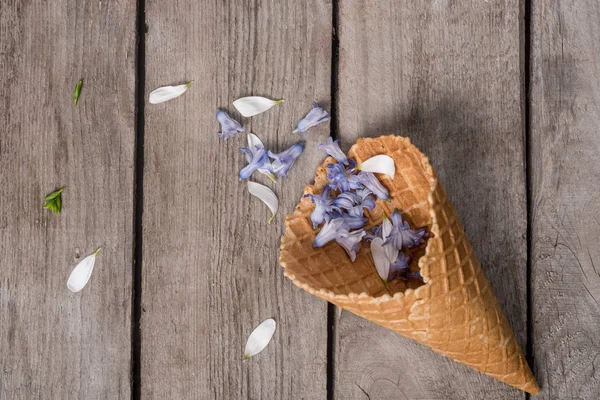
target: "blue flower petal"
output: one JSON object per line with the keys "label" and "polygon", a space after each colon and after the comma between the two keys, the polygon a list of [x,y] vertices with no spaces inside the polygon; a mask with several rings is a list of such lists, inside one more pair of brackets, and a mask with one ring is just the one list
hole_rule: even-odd
{"label": "blue flower petal", "polygon": [[[252,173],[260,168],[264,168],[268,160],[267,150],[263,148],[256,147],[256,152],[253,153],[253,157],[249,164],[240,171],[240,180],[248,179],[252,174]],[[248,156],[248,149],[240,150]]]}
{"label": "blue flower petal", "polygon": [[345,224],[343,218],[336,218],[328,221],[321,229],[321,230],[315,238],[313,243],[313,247],[323,247],[324,245],[340,236],[348,233],[348,228]]}
{"label": "blue flower petal", "polygon": [[353,262],[355,261],[357,253],[360,249],[362,237],[365,235],[365,231],[362,229],[356,231],[340,234],[335,239],[338,244],[343,247],[346,252]]}
{"label": "blue flower petal", "polygon": [[216,115],[216,120],[220,123],[221,127],[221,132],[218,133],[218,136],[226,140],[227,139],[238,134],[238,132],[243,132],[244,130],[240,123],[235,120],[229,116],[227,112],[221,110],[217,110]]}
{"label": "blue flower petal", "polygon": [[320,144],[319,147],[325,151],[329,155],[335,158],[339,162],[348,165],[348,161],[347,157],[339,147],[339,140],[333,141],[332,137],[328,137],[328,144]]}
{"label": "blue flower petal", "polygon": [[323,122],[330,120],[331,116],[322,108],[313,102],[311,111],[303,119],[298,122],[296,128],[292,133],[306,132],[311,128]]}
{"label": "blue flower petal", "polygon": [[288,171],[292,166],[298,157],[302,154],[304,147],[304,142],[300,142],[293,145],[286,150],[278,154],[272,153],[270,150],[268,153],[269,157],[273,159],[272,165],[273,169],[273,172],[280,176],[287,176]]}
{"label": "blue flower petal", "polygon": [[367,188],[379,198],[383,200],[389,200],[389,194],[386,188],[382,185],[374,174],[369,172],[360,172],[357,176],[357,180],[363,185]]}
{"label": "blue flower petal", "polygon": [[397,249],[401,249],[402,247],[413,248],[422,244],[427,237],[427,233],[425,228],[414,230],[412,230],[407,222],[402,220],[401,214],[396,209],[392,215],[393,228],[385,243],[386,244],[390,243]]}
{"label": "blue flower petal", "polygon": [[333,208],[332,206],[334,199],[330,197],[330,188],[326,186],[320,195],[306,194],[305,197],[310,197],[313,203],[315,203],[315,208],[311,214],[311,220],[313,224],[313,229],[316,229],[319,225],[325,221],[328,214],[332,212]]}

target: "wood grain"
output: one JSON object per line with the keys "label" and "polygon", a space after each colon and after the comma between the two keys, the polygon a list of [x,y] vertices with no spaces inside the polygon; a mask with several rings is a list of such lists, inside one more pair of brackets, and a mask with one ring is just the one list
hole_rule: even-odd
{"label": "wood grain", "polygon": [[[329,127],[325,124],[305,134],[292,134],[295,123],[307,113],[313,100],[329,107],[331,54],[331,5],[326,2],[263,1],[206,3],[184,0],[175,7],[163,2],[147,1],[147,92],[164,85],[196,80],[181,98],[146,108],[145,146],[142,319],[142,397],[150,398],[229,399],[326,399],[327,304],[292,285],[284,276],[277,260],[285,215],[292,210],[323,157],[315,146],[329,135]],[[257,134],[273,151],[280,151],[300,140],[306,140],[306,150],[290,172],[290,177],[273,184],[259,175],[252,178],[274,189],[280,200],[279,214],[269,226],[269,211],[263,203],[248,194],[245,182],[238,181],[238,172],[246,163],[238,148],[247,146],[245,133],[226,141],[215,135],[220,130],[214,115],[217,108],[225,109],[242,122],[247,131]],[[274,317],[279,326],[270,345],[256,357],[242,363],[244,345],[250,332],[264,319]],[[250,119],[243,119],[234,110],[230,102],[247,94],[287,99],[285,103]]]}
{"label": "wood grain", "polygon": [[[0,185],[2,189],[0,196],[0,399],[113,399],[130,397],[130,358],[133,197],[135,46],[135,2],[48,1],[0,1]],[[90,282],[80,293],[71,293],[66,286],[68,276],[76,264],[99,246],[103,247]],[[42,208],[44,195],[64,186],[62,214],[56,215]],[[73,107],[73,89],[80,78],[84,83],[78,106]]]}
{"label": "wood grain", "polygon": [[591,399],[600,397],[600,377],[597,372],[600,361],[600,335],[598,320],[600,309],[600,250],[597,239],[600,234],[600,135],[600,4],[596,1],[576,1],[554,2],[534,1],[532,9],[531,145],[532,197],[532,274],[534,371],[545,399]]}
{"label": "wood grain", "polygon": [[[467,2],[437,1],[431,2],[355,0],[340,2],[339,28],[339,137],[346,149],[359,137],[394,133],[408,136],[429,156],[477,254],[487,277],[524,351],[526,343],[526,203],[520,61],[520,11],[517,2]],[[335,397],[339,399],[516,399],[526,397],[523,393],[439,355],[420,345],[346,312],[342,312],[337,319]]]}

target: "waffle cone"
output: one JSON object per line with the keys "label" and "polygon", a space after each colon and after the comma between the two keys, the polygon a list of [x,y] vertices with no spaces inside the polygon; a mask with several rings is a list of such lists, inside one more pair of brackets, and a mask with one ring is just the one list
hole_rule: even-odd
{"label": "waffle cone", "polygon": [[[434,351],[526,392],[537,394],[539,389],[531,372],[452,207],[427,158],[406,137],[384,136],[376,139],[361,139],[349,150],[349,156],[360,163],[375,155],[386,154],[394,158],[396,171],[394,180],[384,175],[378,177],[390,193],[391,202],[377,201],[376,208],[365,213],[368,219],[367,228],[381,224],[383,210],[389,216],[396,207],[413,228],[427,227],[430,235],[425,248],[417,249],[411,267],[413,271],[420,270],[424,283],[417,280],[393,280],[387,288],[376,271],[368,246],[363,245],[353,263],[342,248],[333,241],[321,248],[312,248],[313,241],[318,231],[312,228],[310,216],[314,206],[309,198],[303,198],[293,213],[287,216],[285,234],[282,239],[280,261],[287,277],[304,290],[371,321],[428,346]],[[329,158],[317,169],[315,184],[305,187],[305,193],[319,193],[327,182],[325,166],[335,160]]]}

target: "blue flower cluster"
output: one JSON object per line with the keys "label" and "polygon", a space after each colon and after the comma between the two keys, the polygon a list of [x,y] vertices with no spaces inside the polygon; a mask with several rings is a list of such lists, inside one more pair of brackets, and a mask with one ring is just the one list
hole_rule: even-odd
{"label": "blue flower cluster", "polygon": [[372,232],[365,231],[364,226],[368,219],[364,217],[364,209],[371,210],[375,208],[376,197],[382,200],[389,200],[389,193],[373,173],[356,170],[356,162],[345,155],[339,147],[339,141],[335,141],[330,137],[327,143],[319,146],[337,161],[328,165],[327,170],[328,183],[320,194],[306,194],[305,197],[310,197],[315,206],[310,216],[314,229],[325,223],[313,241],[313,247],[321,247],[333,240],[344,248],[353,262],[363,240],[369,242],[379,237],[385,258],[390,260],[384,271],[389,271],[389,276],[382,277],[386,282],[393,279],[407,279],[411,278],[422,279],[419,273],[412,273],[409,267],[412,258],[403,252],[403,248],[414,248],[419,246],[428,238],[425,228],[413,230],[396,209],[392,215],[391,221],[385,217],[382,225],[374,228]]}

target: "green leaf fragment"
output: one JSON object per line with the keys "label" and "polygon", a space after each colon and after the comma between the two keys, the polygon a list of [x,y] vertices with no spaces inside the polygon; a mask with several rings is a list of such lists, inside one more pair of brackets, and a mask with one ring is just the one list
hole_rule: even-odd
{"label": "green leaf fragment", "polygon": [[65,190],[62,188],[44,197],[44,199],[47,203],[42,208],[50,210],[58,214],[61,212],[62,206],[62,192]]}
{"label": "green leaf fragment", "polygon": [[80,80],[75,87],[73,96],[74,106],[77,106],[78,101],[80,94],[83,82],[83,80]]}
{"label": "green leaf fragment", "polygon": [[44,197],[44,200],[47,201],[54,199],[60,195],[64,190],[64,188],[59,189],[51,193]]}

